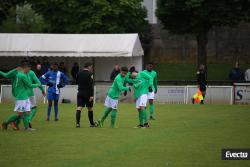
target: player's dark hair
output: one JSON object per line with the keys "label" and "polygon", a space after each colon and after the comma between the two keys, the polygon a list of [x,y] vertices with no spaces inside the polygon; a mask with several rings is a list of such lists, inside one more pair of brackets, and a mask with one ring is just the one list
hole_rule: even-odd
{"label": "player's dark hair", "polygon": [[135,71],[135,66],[131,66],[133,67],[130,67],[129,72],[131,72],[131,73]]}
{"label": "player's dark hair", "polygon": [[51,64],[54,65],[58,66],[58,64],[59,63],[55,62]]}
{"label": "player's dark hair", "polygon": [[128,67],[124,66],[122,68],[121,66],[121,71],[126,72],[128,72]]}
{"label": "player's dark hair", "polygon": [[29,61],[28,60],[25,60],[21,61],[21,62],[20,66],[24,68],[25,67],[31,67],[31,65]]}
{"label": "player's dark hair", "polygon": [[84,68],[88,68],[88,67],[92,66],[92,63],[88,62],[84,64]]}
{"label": "player's dark hair", "polygon": [[147,62],[146,65],[153,65],[153,62]]}

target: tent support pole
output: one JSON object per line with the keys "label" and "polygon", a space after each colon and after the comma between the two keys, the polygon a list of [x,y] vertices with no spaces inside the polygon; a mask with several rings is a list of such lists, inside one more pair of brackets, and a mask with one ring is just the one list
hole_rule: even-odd
{"label": "tent support pole", "polygon": [[80,57],[78,57],[78,62],[79,70],[81,71],[82,70],[81,65]]}
{"label": "tent support pole", "polygon": [[95,83],[95,57],[92,58],[93,70],[93,79]]}

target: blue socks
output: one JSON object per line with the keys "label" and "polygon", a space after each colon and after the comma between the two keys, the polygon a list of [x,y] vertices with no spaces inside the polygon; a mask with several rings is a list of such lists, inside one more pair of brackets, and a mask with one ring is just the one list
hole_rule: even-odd
{"label": "blue socks", "polygon": [[55,115],[55,119],[58,119],[58,104],[54,104],[54,109]]}
{"label": "blue socks", "polygon": [[48,105],[47,114],[47,118],[50,119],[51,107],[53,106]]}

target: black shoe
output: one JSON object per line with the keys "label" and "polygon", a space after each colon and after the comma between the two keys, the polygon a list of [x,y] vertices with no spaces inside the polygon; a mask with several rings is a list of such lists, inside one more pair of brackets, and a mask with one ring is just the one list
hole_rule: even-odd
{"label": "black shoe", "polygon": [[194,104],[194,98],[192,98],[192,104]]}
{"label": "black shoe", "polygon": [[99,127],[98,123],[94,122],[96,123],[90,125],[91,128],[94,128]]}
{"label": "black shoe", "polygon": [[76,128],[80,128],[80,124],[76,124]]}
{"label": "black shoe", "polygon": [[8,126],[8,124],[4,122],[2,124],[2,128],[3,130],[7,130]]}
{"label": "black shoe", "polygon": [[201,100],[200,104],[204,104],[204,100]]}
{"label": "black shoe", "polygon": [[54,121],[59,121],[58,117],[57,119],[56,117]]}
{"label": "black shoe", "polygon": [[149,124],[147,123],[145,123],[144,126],[144,128],[149,128]]}
{"label": "black shoe", "polygon": [[144,126],[142,125],[138,125],[133,128],[144,128]]}
{"label": "black shoe", "polygon": [[154,120],[156,119],[152,116],[150,116],[150,120]]}

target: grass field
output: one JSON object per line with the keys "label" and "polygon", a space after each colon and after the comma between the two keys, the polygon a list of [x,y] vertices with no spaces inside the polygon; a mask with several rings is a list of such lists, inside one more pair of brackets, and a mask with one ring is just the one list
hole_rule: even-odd
{"label": "grass field", "polygon": [[[33,121],[33,125],[37,130],[33,132],[27,132],[23,131],[15,132],[11,130],[0,132],[0,167],[106,167],[110,166],[115,167],[135,167],[139,166],[152,167],[243,167],[250,166],[250,161],[225,161],[221,160],[221,148],[250,148],[250,110],[249,106],[231,105],[156,105],[156,121],[151,122],[151,127],[148,129],[133,129],[132,127],[137,125],[137,115],[133,104],[120,104],[118,116],[117,129],[109,129],[110,118],[107,120],[104,128],[88,128],[87,112],[82,113],[81,128],[76,130],[75,125],[75,105],[71,104],[60,104],[60,122],[45,122],[46,109],[46,105],[39,106],[39,112]],[[0,104],[0,120],[2,120],[12,113],[13,104]],[[102,104],[97,104],[94,109],[96,113],[95,118],[99,118],[103,109]]]}

